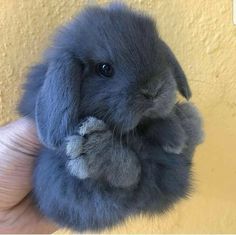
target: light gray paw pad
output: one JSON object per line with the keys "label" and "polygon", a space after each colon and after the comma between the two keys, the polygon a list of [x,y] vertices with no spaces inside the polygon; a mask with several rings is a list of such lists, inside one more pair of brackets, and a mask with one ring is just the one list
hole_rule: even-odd
{"label": "light gray paw pad", "polygon": [[78,158],[68,161],[66,166],[69,171],[71,175],[78,177],[80,179],[85,179],[89,177],[89,174],[87,165],[85,161],[82,157],[78,157]]}
{"label": "light gray paw pad", "polygon": [[83,135],[89,134],[95,131],[101,131],[105,129],[106,129],[106,125],[103,121],[98,119],[94,117],[88,117],[81,125],[78,131],[78,132],[81,136],[85,136]]}

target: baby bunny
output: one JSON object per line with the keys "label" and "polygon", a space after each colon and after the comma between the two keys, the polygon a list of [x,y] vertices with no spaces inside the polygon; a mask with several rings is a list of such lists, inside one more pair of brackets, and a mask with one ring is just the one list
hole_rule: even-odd
{"label": "baby bunny", "polygon": [[191,168],[192,158],[195,148],[202,140],[201,120],[195,107],[190,103],[176,103],[176,91],[187,99],[191,98],[191,92],[183,71],[171,50],[159,36],[154,22],[150,17],[134,11],[123,5],[112,4],[107,7],[90,7],[85,9],[72,21],[58,31],[51,47],[46,50],[42,62],[31,69],[19,107],[21,115],[27,116],[35,121],[39,138],[43,145],[34,169],[34,198],[41,213],[59,224],[80,231],[93,230],[97,231],[121,222],[129,216],[140,213],[161,213],[170,208],[175,202],[189,194],[191,186]]}

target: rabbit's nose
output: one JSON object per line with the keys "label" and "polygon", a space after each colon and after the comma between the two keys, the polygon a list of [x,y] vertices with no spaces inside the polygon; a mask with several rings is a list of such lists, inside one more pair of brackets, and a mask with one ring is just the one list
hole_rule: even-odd
{"label": "rabbit's nose", "polygon": [[150,89],[146,88],[142,88],[141,90],[141,94],[147,99],[155,99],[158,95],[158,89],[154,88],[148,88]]}

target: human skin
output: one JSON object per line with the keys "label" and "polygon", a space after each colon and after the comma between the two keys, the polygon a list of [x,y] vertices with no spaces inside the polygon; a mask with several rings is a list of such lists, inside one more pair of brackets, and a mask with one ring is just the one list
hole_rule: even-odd
{"label": "human skin", "polygon": [[43,217],[37,209],[31,197],[32,185],[31,181],[34,163],[40,146],[38,141],[34,124],[29,120],[25,118],[21,118],[2,127],[0,127],[0,233],[54,233],[58,228],[50,221]]}

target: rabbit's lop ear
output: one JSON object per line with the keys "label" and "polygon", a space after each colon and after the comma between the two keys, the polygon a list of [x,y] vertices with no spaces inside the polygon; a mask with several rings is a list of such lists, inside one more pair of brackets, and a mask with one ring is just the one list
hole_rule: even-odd
{"label": "rabbit's lop ear", "polygon": [[177,84],[178,89],[181,95],[185,97],[188,101],[191,97],[192,93],[187,81],[187,79],[183,70],[180,65],[175,56],[171,50],[164,41],[160,40],[161,48],[163,51],[167,61],[168,65],[169,65]]}
{"label": "rabbit's lop ear", "polygon": [[36,101],[35,116],[36,124],[39,137],[43,144],[50,148],[54,148],[59,146],[62,142],[65,137],[71,132],[73,127],[77,124],[77,119],[79,104],[79,99],[81,76],[81,67],[78,61],[71,55],[66,53],[58,57],[51,60],[48,64],[48,69],[46,73],[44,82],[39,93]]}

